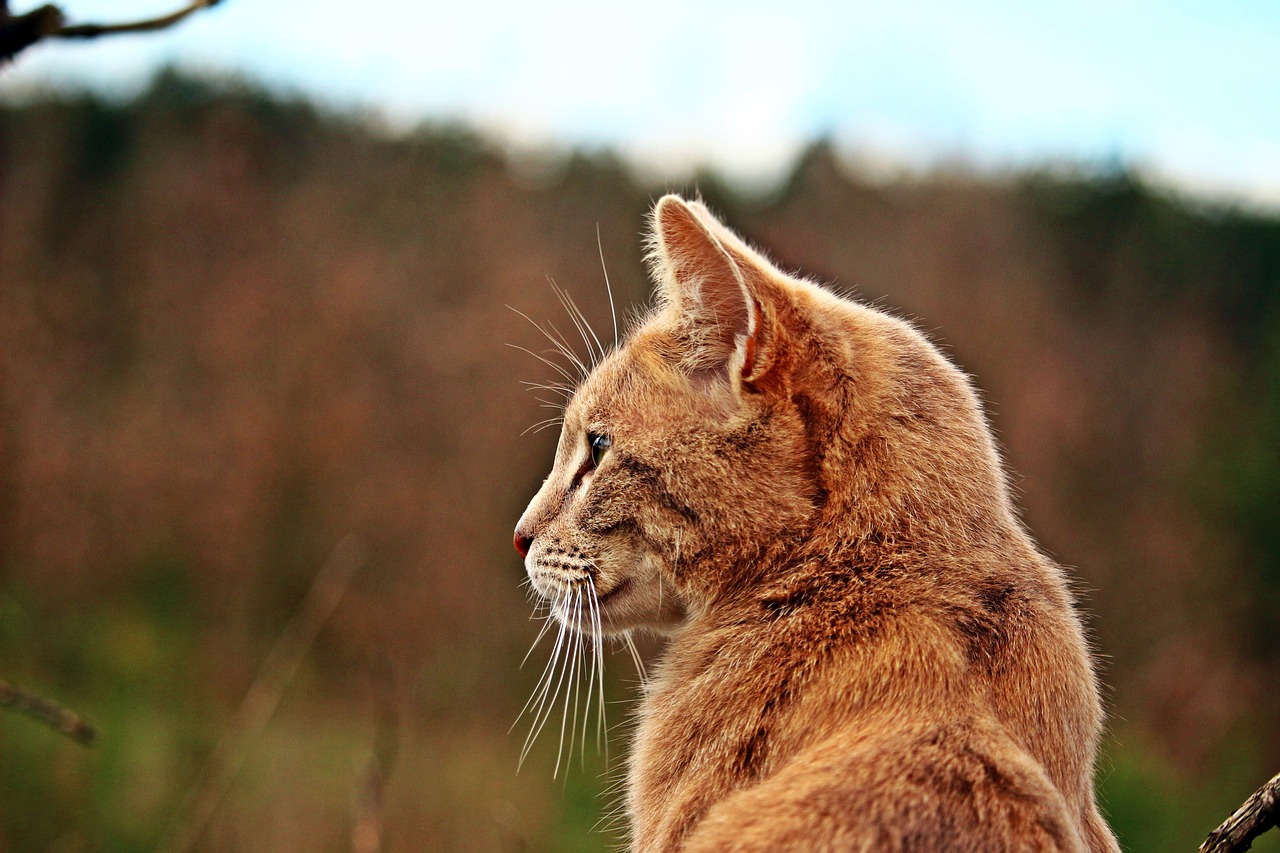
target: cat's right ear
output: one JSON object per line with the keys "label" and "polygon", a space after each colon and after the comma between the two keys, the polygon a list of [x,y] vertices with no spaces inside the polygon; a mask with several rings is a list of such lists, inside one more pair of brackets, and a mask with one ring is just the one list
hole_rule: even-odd
{"label": "cat's right ear", "polygon": [[685,352],[681,353],[683,365],[692,375],[724,379],[737,391],[743,384],[756,381],[768,371],[767,330],[772,313],[752,291],[743,269],[686,201],[675,195],[666,195],[654,206],[651,259],[660,302],[675,313]]}

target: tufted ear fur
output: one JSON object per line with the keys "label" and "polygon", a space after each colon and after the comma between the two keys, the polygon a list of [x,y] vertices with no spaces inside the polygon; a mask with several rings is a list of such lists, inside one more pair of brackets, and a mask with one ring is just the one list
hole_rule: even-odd
{"label": "tufted ear fur", "polygon": [[771,361],[768,351],[773,312],[756,285],[760,271],[752,269],[753,253],[745,254],[734,244],[725,242],[718,232],[729,233],[699,202],[690,203],[673,194],[662,197],[654,208],[651,259],[660,302],[674,313],[685,350],[681,355],[682,365],[694,377],[724,380],[736,391],[759,380],[769,371]]}

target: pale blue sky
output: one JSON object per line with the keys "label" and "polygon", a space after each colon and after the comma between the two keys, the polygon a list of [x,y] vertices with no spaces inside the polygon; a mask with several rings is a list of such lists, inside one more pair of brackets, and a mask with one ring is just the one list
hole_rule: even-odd
{"label": "pale blue sky", "polygon": [[[775,176],[805,142],[823,133],[867,167],[881,172],[960,160],[986,169],[1042,163],[1131,164],[1161,183],[1280,210],[1280,0],[1078,0],[1050,3],[991,0],[919,0],[915,2],[652,0],[639,3],[481,0],[443,4],[405,0],[225,0],[224,4],[164,33],[37,46],[0,76],[0,97],[20,97],[42,86],[89,85],[108,92],[131,92],[164,63],[236,73],[334,105],[367,109],[398,127],[427,119],[462,119],[517,145],[613,145],[652,173],[676,177],[696,163],[748,178]],[[168,10],[166,0],[62,0],[74,18],[105,21]],[[19,12],[36,3],[10,0]]]}

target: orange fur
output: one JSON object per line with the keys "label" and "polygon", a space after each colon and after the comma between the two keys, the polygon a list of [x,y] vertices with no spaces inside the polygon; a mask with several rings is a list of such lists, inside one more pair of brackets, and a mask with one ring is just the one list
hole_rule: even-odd
{"label": "orange fur", "polygon": [[[534,589],[551,599],[581,589],[598,598],[602,632],[656,629],[671,639],[643,697],[625,797],[636,851],[895,850],[1010,850],[1116,851],[1117,844],[1095,806],[1091,777],[1102,718],[1093,668],[1062,570],[1039,552],[1015,514],[993,440],[967,378],[907,323],[782,273],[714,218],[701,204],[667,195],[655,206],[651,257],[659,304],[619,349],[602,360],[570,400],[553,470],[518,524]],[[612,441],[597,467],[592,465],[588,435]]]}

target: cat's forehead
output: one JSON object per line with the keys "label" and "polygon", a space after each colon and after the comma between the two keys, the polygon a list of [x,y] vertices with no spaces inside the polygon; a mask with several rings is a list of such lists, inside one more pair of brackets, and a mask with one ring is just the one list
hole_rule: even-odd
{"label": "cat's forehead", "polygon": [[589,425],[641,419],[672,403],[684,385],[674,368],[659,357],[641,340],[632,340],[600,361],[579,386],[568,403],[565,414],[566,423]]}
{"label": "cat's forehead", "polygon": [[619,408],[619,404],[627,398],[627,389],[634,386],[634,381],[629,375],[630,371],[625,351],[617,351],[603,358],[581,382],[566,406],[566,423],[598,421]]}

